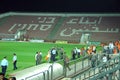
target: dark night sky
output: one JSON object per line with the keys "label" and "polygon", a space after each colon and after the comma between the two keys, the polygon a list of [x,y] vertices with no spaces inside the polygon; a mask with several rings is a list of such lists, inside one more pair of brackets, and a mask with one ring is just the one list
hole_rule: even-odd
{"label": "dark night sky", "polygon": [[29,12],[120,12],[120,3],[118,1],[120,0],[1,0],[0,3],[0,13],[4,12],[13,11],[17,11],[22,12],[20,11]]}

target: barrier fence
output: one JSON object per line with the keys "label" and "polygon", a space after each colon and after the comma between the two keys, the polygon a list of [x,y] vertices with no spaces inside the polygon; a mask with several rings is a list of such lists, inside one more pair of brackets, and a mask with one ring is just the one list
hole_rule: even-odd
{"label": "barrier fence", "polygon": [[55,68],[53,68],[55,63],[61,63],[59,64],[64,65],[63,62],[63,60],[55,61],[57,62],[52,63],[52,65],[50,65],[48,69],[42,72],[31,75],[32,76],[24,77],[26,78],[21,80],[31,80],[31,78],[35,77],[37,77],[35,78],[39,80],[40,78],[40,76],[42,76],[42,80],[56,80],[69,76],[73,75],[72,76],[78,75],[77,74],[81,71],[82,71],[87,68],[90,67],[89,58],[88,57],[90,56],[85,56],[85,57],[74,60],[71,60],[69,63],[71,68],[72,68],[70,72],[66,67],[63,66],[63,70],[62,75],[60,73],[59,77],[55,78],[53,73],[54,69]]}
{"label": "barrier fence", "polygon": [[105,63],[102,63],[94,68],[92,68],[88,71],[84,72],[83,74],[79,74],[78,76],[73,78],[72,80],[120,80],[120,55],[118,55],[118,56],[111,59]]}

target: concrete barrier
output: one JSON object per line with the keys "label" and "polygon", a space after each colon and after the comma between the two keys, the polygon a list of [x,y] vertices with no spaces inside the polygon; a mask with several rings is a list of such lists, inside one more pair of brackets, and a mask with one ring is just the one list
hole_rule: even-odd
{"label": "concrete barrier", "polygon": [[[9,75],[13,76],[17,78],[17,80],[50,80],[47,78],[50,78],[51,80],[51,75],[53,76],[52,79],[55,79],[58,77],[60,77],[63,73],[63,66],[61,64],[57,63],[52,64],[50,63],[44,63],[37,66],[35,66],[19,71],[18,71]],[[53,66],[53,70],[51,68],[51,66]],[[51,69],[53,72],[53,74],[51,73]]]}

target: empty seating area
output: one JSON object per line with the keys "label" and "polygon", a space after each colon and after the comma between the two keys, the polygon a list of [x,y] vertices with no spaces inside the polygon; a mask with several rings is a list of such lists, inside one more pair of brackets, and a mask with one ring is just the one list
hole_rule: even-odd
{"label": "empty seating area", "polygon": [[101,28],[102,30],[107,28],[112,29],[113,27],[114,31],[117,27],[118,29],[120,25],[120,16],[115,16],[117,17],[111,16],[113,17],[103,17],[100,24],[98,24],[100,30]]}
{"label": "empty seating area", "polygon": [[0,33],[11,33],[15,34],[17,31],[18,30],[22,30],[22,29],[26,30],[29,35],[32,39],[32,37],[37,37],[46,38],[50,32],[54,27],[58,21],[60,17],[58,16],[20,16],[12,15],[14,16],[9,16],[5,21],[4,19],[4,24],[1,24],[0,27]]}
{"label": "empty seating area", "polygon": [[[80,42],[81,36],[83,39],[83,35],[81,34],[90,34],[89,42],[90,41],[101,41],[99,42],[107,41],[118,40],[120,35],[120,15],[118,16],[108,16],[109,14],[105,16],[99,15],[94,16],[89,15],[85,16],[81,15],[69,15],[68,13],[66,17],[66,14],[57,16],[53,14],[54,15],[49,15],[43,14],[41,15],[9,15],[9,16],[4,18],[0,18],[0,33],[13,34],[15,34],[17,31],[22,29],[27,31],[27,33],[31,39],[33,38],[37,38],[49,40],[48,36],[52,36],[51,40],[64,40],[70,42]],[[53,35],[52,31],[53,32],[55,32],[55,28],[57,29],[55,34]],[[57,27],[59,28],[56,28]]]}
{"label": "empty seating area", "polygon": [[120,37],[119,39],[120,34],[116,33],[92,33],[91,35],[91,39],[90,37],[91,41],[96,41],[107,42],[107,43],[111,41],[115,41],[120,39]]}
{"label": "empty seating area", "polygon": [[[68,40],[74,42],[79,42],[81,37],[82,33],[87,32],[89,32],[89,30],[93,30],[92,27],[93,26],[97,25],[96,24],[96,21],[94,20],[99,20],[97,18],[99,17],[86,17],[82,16],[78,17],[80,16],[75,17],[73,16],[69,16],[71,17],[67,17],[62,24],[62,25],[59,29],[55,37],[57,39],[63,39]],[[88,20],[89,19],[91,20]]]}
{"label": "empty seating area", "polygon": [[120,33],[120,17],[116,16],[118,17],[111,16],[113,17],[105,17],[107,16],[99,17],[100,16],[93,17],[87,16],[89,17],[79,16],[81,17],[77,16],[78,17],[71,16],[73,17],[67,17],[62,25],[58,31],[58,32],[55,37],[55,38],[59,40],[59,39],[70,40],[77,41],[79,42],[82,35],[82,33],[86,33],[90,34],[90,41],[102,41],[100,42],[106,41],[115,40],[119,39]]}

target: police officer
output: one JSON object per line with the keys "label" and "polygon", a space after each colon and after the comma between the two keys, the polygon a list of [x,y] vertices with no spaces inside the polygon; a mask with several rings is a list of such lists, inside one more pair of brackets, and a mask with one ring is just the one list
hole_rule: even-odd
{"label": "police officer", "polygon": [[2,72],[4,74],[5,74],[8,66],[8,60],[6,58],[8,57],[5,56],[1,62]]}

